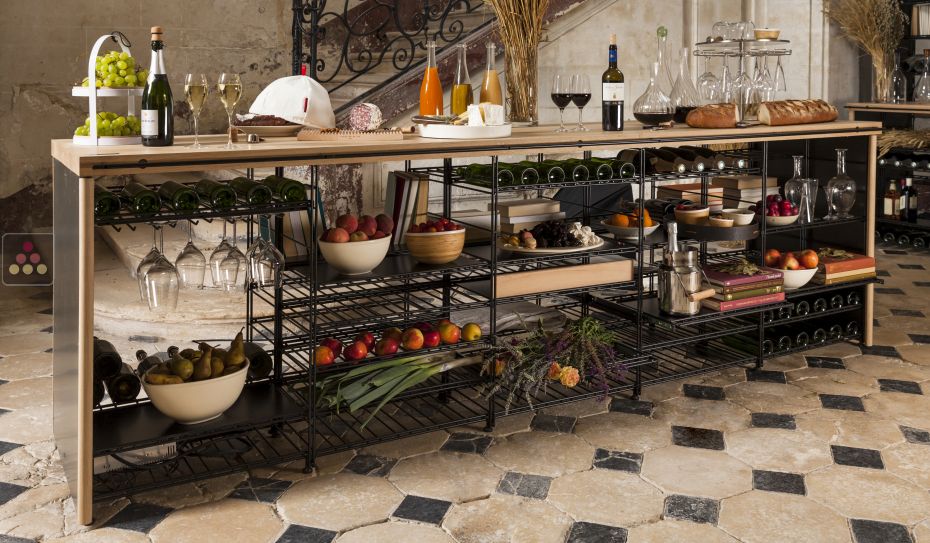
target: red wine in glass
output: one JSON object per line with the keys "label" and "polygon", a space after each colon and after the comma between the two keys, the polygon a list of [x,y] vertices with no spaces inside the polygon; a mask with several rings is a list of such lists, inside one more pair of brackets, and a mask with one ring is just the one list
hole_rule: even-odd
{"label": "red wine in glass", "polygon": [[583,94],[574,93],[570,95],[571,97],[571,101],[576,107],[581,108],[585,107],[591,98],[591,94],[587,93]]}
{"label": "red wine in glass", "polygon": [[553,102],[559,109],[563,109],[569,105],[573,100],[573,95],[568,93],[552,93],[551,96]]}

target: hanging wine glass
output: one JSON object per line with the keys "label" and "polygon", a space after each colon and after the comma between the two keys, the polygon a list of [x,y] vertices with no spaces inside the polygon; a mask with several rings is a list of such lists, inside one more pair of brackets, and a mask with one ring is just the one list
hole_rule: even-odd
{"label": "hanging wine glass", "polygon": [[657,79],[659,75],[660,67],[659,62],[654,62],[652,68],[652,74],[650,78],[650,82],[646,90],[634,103],[634,117],[645,126],[650,127],[654,127],[673,120],[674,114],[674,109],[669,98],[660,89],[657,83]]}
{"label": "hanging wine glass", "polygon": [[193,242],[192,235],[193,230],[191,221],[188,221],[188,242],[176,259],[175,264],[183,288],[202,288],[206,269],[206,259],[203,253],[197,248]]}
{"label": "hanging wine glass", "polygon": [[284,267],[284,255],[271,243],[262,239],[261,249],[249,256],[249,261],[247,283],[253,283],[259,287],[272,287],[279,288],[281,285],[282,275]]}
{"label": "hanging wine glass", "polygon": [[732,103],[732,83],[729,65],[729,56],[725,51],[723,58],[722,74],[720,80],[719,86],[720,94],[720,101],[724,103]]}
{"label": "hanging wine glass", "polygon": [[180,281],[177,270],[164,255],[163,248],[163,231],[159,230],[160,237],[161,253],[153,264],[144,275],[143,282],[145,286],[146,298],[150,311],[163,314],[174,312],[177,307]]}
{"label": "hanging wine glass", "polygon": [[704,56],[705,72],[698,77],[698,89],[702,102],[706,104],[718,103],[720,96],[720,81],[708,67],[709,57]]}
{"label": "hanging wine glass", "polygon": [[137,280],[139,287],[140,295],[142,302],[146,301],[146,293],[144,283],[144,275],[162,253],[158,250],[157,239],[158,228],[153,223],[153,245],[149,252],[144,256],[135,270],[134,276]]}
{"label": "hanging wine glass", "polygon": [[227,225],[224,219],[223,226],[223,230],[222,239],[220,243],[213,251],[209,260],[209,264],[211,272],[211,276],[214,287],[223,287],[222,274],[220,268],[220,264],[227,255],[231,247],[227,240]]}
{"label": "hanging wine glass", "polygon": [[228,252],[219,265],[221,283],[224,289],[228,291],[233,291],[241,288],[245,281],[246,277],[246,259],[244,254],[240,251],[236,245],[236,227],[237,223],[234,220],[232,243]]}
{"label": "hanging wine glass", "polygon": [[689,49],[685,47],[681,49],[681,55],[678,76],[674,84],[670,98],[672,107],[674,108],[674,119],[676,123],[684,123],[688,113],[699,105],[701,99],[691,80],[691,74],[689,64]]}

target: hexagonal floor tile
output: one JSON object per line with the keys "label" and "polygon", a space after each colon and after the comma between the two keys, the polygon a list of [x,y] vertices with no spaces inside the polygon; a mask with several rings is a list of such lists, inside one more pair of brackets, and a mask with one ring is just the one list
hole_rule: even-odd
{"label": "hexagonal floor tile", "polygon": [[751,542],[807,543],[811,542],[824,543],[850,543],[849,529],[846,519],[831,509],[802,496],[754,490],[750,492],[722,500],[719,527],[742,541]]}
{"label": "hexagonal floor tile", "polygon": [[908,363],[899,359],[867,355],[849,359],[846,364],[848,369],[860,374],[883,379],[892,379],[918,382],[930,379],[930,368]]}
{"label": "hexagonal floor tile", "polygon": [[[702,428],[711,428],[723,431],[733,431],[750,427],[750,412],[737,404],[725,401],[709,401],[685,397],[679,397],[657,404],[654,418],[658,421],[664,421],[671,425]],[[730,389],[740,385],[727,388],[728,394]]]}
{"label": "hexagonal floor tile", "polygon": [[847,371],[839,371],[831,369],[815,368],[808,367],[786,373],[789,383],[814,393],[849,396],[862,396],[877,391],[877,384],[874,377],[864,375]]}
{"label": "hexagonal floor tile", "polygon": [[866,411],[886,419],[893,420],[897,423],[930,431],[930,396],[905,394],[880,393],[871,395],[863,400]]}
{"label": "hexagonal floor tile", "polygon": [[667,423],[658,421],[646,416],[625,413],[611,412],[603,414],[584,418],[579,420],[575,429],[575,434],[597,447],[606,449],[641,453],[648,450],[664,447],[671,443],[671,432],[670,427]]}
{"label": "hexagonal floor tile", "polygon": [[277,502],[277,508],[284,519],[293,523],[336,531],[346,530],[387,519],[402,501],[403,495],[389,482],[383,478],[364,476],[351,473],[340,473],[303,480],[291,487]]}
{"label": "hexagonal floor tile", "polygon": [[644,478],[656,484],[667,493],[706,497],[719,499],[750,490],[752,486],[752,471],[748,465],[723,452],[673,446],[646,452],[641,473]]}
{"label": "hexagonal floor tile", "polygon": [[833,463],[829,446],[815,436],[804,432],[788,432],[757,428],[752,428],[727,435],[727,453],[757,469],[788,472],[806,473]]}
{"label": "hexagonal floor tile", "polygon": [[561,476],[551,482],[547,500],[561,510],[567,512],[576,520],[604,524],[625,526],[659,519],[663,510],[663,496],[660,491],[633,474],[615,471],[593,470]]}
{"label": "hexagonal floor tile", "polygon": [[507,470],[553,477],[590,468],[596,449],[574,434],[555,434],[539,432],[527,432],[496,439],[494,444],[486,451],[485,457],[497,466]]}
{"label": "hexagonal floor tile", "polygon": [[921,444],[901,443],[882,452],[886,470],[925,489],[930,491],[930,447]]}
{"label": "hexagonal floor tile", "polygon": [[455,543],[454,539],[440,528],[415,523],[391,521],[391,522],[375,524],[355,529],[342,534],[337,540],[341,543],[389,543],[406,542],[429,543]]}
{"label": "hexagonal floor tile", "polygon": [[766,412],[796,415],[820,407],[820,403],[816,395],[797,386],[757,381],[740,383],[726,389],[727,396],[730,402],[737,404],[753,412]]}
{"label": "hexagonal floor tile", "polygon": [[[471,500],[492,494],[503,474],[503,470],[495,466],[483,457],[473,454],[440,451],[401,460],[393,469],[388,479],[405,493],[456,502]],[[459,476],[450,476],[450,474],[462,474]]]}
{"label": "hexagonal floor tile", "polygon": [[637,526],[629,530],[628,543],[738,543],[738,541],[718,528],[707,524],[699,524],[687,521],[664,520],[657,522]]}
{"label": "hexagonal floor tile", "polygon": [[182,509],[172,513],[148,533],[154,543],[168,542],[173,543],[202,542],[205,537],[218,541],[233,541],[249,539],[256,541],[271,541],[284,530],[284,523],[275,514],[271,506],[252,501],[231,499],[218,502],[213,502]]}
{"label": "hexagonal floor tile", "polygon": [[809,497],[834,509],[851,518],[866,518],[910,525],[923,520],[930,509],[930,494],[886,471],[835,465],[808,475],[806,481]]}
{"label": "hexagonal floor tile", "polygon": [[572,523],[571,518],[554,507],[542,501],[495,493],[491,498],[454,505],[442,525],[460,543],[485,543],[493,541],[503,541],[543,543],[563,543]]}
{"label": "hexagonal floor tile", "polygon": [[400,459],[427,453],[438,451],[450,436],[446,431],[437,431],[370,446],[360,451],[361,453],[389,458]]}
{"label": "hexagonal floor tile", "polygon": [[917,543],[930,543],[930,520],[921,523],[914,528],[914,535]]}

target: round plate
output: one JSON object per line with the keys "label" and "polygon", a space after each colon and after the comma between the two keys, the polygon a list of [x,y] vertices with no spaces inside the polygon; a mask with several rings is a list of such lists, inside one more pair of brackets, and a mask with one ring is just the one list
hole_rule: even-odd
{"label": "round plate", "polygon": [[425,125],[417,125],[419,136],[426,138],[449,139],[474,139],[497,138],[510,137],[512,130],[512,124],[507,124],[496,126],[478,126],[435,124]]}
{"label": "round plate", "polygon": [[[620,227],[610,224],[605,221],[601,221],[601,223],[609,232],[613,234],[615,238],[627,240],[639,238],[639,227]],[[662,225],[656,224],[652,226],[643,228],[643,237],[647,237],[658,229]]]}
{"label": "round plate", "polygon": [[297,124],[291,125],[269,126],[244,126],[234,125],[240,130],[248,134],[255,134],[261,137],[284,137],[293,136],[297,134],[304,126]]}
{"label": "round plate", "polygon": [[516,247],[506,244],[502,245],[501,248],[512,253],[529,254],[537,254],[541,255],[550,254],[565,254],[581,252],[599,248],[605,244],[603,237],[598,239],[600,240],[597,244],[591,245],[574,247],[540,248],[532,249],[521,247]]}

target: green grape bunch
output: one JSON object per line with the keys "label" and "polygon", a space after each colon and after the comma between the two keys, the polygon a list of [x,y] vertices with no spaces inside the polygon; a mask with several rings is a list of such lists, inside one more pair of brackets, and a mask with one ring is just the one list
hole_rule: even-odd
{"label": "green grape bunch", "polygon": [[[98,112],[96,118],[97,133],[99,137],[112,136],[136,136],[141,134],[141,120],[132,114],[122,116],[112,112]],[[87,117],[83,125],[79,126],[75,129],[74,134],[78,136],[90,136],[90,129],[91,118]]]}
{"label": "green grape bunch", "polygon": [[[144,69],[138,69],[132,56],[125,52],[111,51],[102,56],[97,56],[95,62],[95,83],[96,87],[120,88],[143,87],[148,75],[148,71]],[[83,78],[82,86],[89,87],[89,78]]]}

